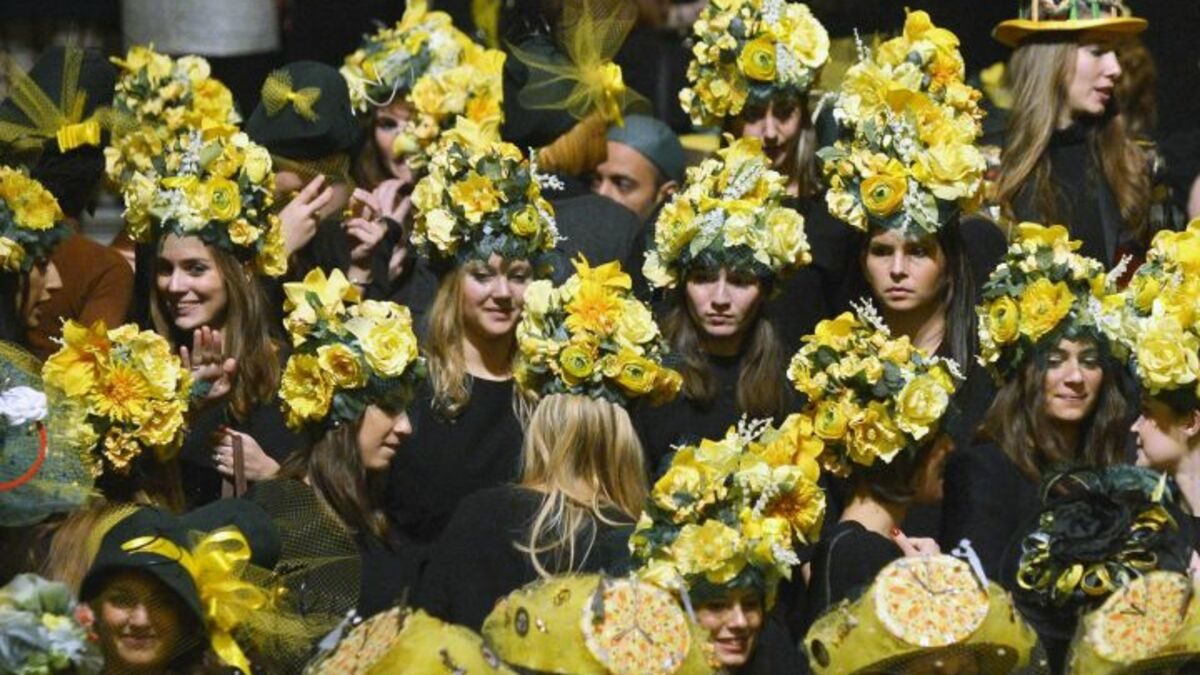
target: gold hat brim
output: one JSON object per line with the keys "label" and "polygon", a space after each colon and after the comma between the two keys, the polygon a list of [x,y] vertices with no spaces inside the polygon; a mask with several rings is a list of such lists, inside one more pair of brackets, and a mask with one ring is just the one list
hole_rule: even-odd
{"label": "gold hat brim", "polygon": [[1078,33],[1103,39],[1136,35],[1147,29],[1148,23],[1144,18],[1132,17],[1106,17],[1097,19],[1051,20],[1010,19],[998,24],[993,31],[993,37],[999,42],[1010,47],[1017,47],[1030,36],[1054,33]]}

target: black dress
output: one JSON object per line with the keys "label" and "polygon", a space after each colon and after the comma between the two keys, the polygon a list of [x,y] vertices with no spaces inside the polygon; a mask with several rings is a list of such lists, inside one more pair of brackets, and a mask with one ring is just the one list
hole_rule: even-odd
{"label": "black dress", "polygon": [[939,544],[943,551],[952,550],[963,539],[969,539],[989,578],[998,579],[1007,551],[1016,544],[1022,527],[1042,506],[1037,482],[1025,476],[998,445],[986,443],[951,453],[945,469],[943,493],[943,523]]}
{"label": "black dress", "polygon": [[[511,485],[506,485],[477,492],[463,500],[434,548],[430,562],[422,576],[416,596],[416,604],[446,621],[479,630],[497,601],[540,577],[528,555],[516,546],[527,542],[528,530],[541,505],[542,493]],[[576,541],[576,559],[573,566],[544,554],[540,560],[549,572],[557,574],[572,571],[584,573],[602,572],[618,576],[628,573],[630,565],[628,543],[634,524],[629,518],[614,513],[605,515],[621,525],[598,523],[595,528],[590,527]]]}
{"label": "black dress", "polygon": [[802,675],[809,672],[808,664],[784,626],[774,617],[766,616],[754,650],[750,659],[746,664],[734,671],[735,675],[773,675],[777,674]]}
{"label": "black dress", "polygon": [[830,608],[843,600],[855,597],[864,589],[872,583],[878,573],[889,563],[904,556],[902,550],[891,540],[867,529],[856,521],[845,520],[826,531],[813,554],[808,596],[807,625],[809,626]]}

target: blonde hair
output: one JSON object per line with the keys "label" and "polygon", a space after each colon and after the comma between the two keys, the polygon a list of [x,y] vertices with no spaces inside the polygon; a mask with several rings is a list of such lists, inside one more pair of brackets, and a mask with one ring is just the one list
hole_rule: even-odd
{"label": "blonde hair", "polygon": [[[627,412],[615,403],[575,394],[553,394],[541,400],[531,416],[524,441],[521,486],[543,493],[542,503],[530,526],[528,538],[516,548],[528,554],[535,569],[543,577],[574,570],[577,563],[586,559],[597,534],[598,524],[617,524],[603,513],[616,511],[636,522],[648,493],[641,445]],[[577,541],[584,532],[590,537],[586,550],[577,552]],[[548,553],[555,563],[549,569],[541,562]]]}
{"label": "blonde hair", "polygon": [[93,498],[87,505],[69,514],[56,528],[50,541],[49,550],[39,572],[46,578],[65,583],[75,596],[79,594],[83,580],[90,568],[99,550],[102,539],[116,524],[140,508],[137,504],[108,502],[101,498]]}
{"label": "blonde hair", "polygon": [[[1028,184],[1032,187],[1033,206],[1042,222],[1062,222],[1064,214],[1058,213],[1057,193],[1052,184],[1049,156],[1046,151],[1057,125],[1068,105],[1067,90],[1075,72],[1075,53],[1080,48],[1077,43],[1031,41],[1017,48],[1011,57],[1009,69],[1014,100],[998,183],[997,198],[1004,216],[1015,221],[1014,202]],[[1145,155],[1128,134],[1124,116],[1119,113],[1106,115],[1097,129],[1090,133],[1089,145],[1100,164],[1105,178],[1117,202],[1122,220],[1140,242],[1145,243],[1150,187]]]}

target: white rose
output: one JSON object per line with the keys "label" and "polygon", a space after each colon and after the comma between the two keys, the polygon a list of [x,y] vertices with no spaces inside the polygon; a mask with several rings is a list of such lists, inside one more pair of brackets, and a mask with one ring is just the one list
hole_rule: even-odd
{"label": "white rose", "polygon": [[0,393],[0,417],[4,417],[10,426],[22,426],[31,422],[43,420],[47,414],[47,398],[43,392],[24,386],[19,386]]}

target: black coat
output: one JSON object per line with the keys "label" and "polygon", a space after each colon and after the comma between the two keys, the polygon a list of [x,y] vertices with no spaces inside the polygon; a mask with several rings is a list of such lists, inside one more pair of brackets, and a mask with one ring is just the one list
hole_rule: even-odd
{"label": "black coat", "polygon": [[806,615],[806,629],[830,608],[843,600],[855,598],[874,581],[877,574],[889,563],[904,556],[902,550],[891,540],[868,530],[858,522],[846,520],[838,523],[824,533],[813,554]]}

